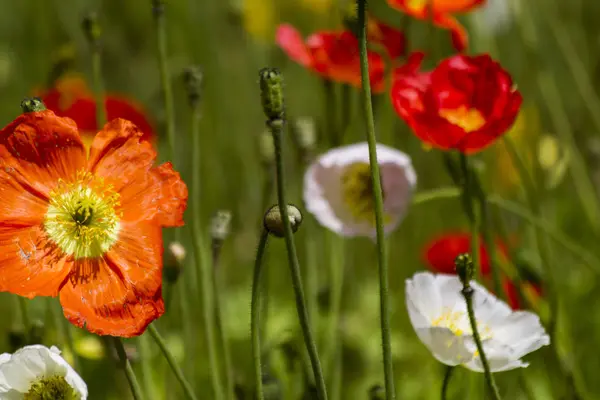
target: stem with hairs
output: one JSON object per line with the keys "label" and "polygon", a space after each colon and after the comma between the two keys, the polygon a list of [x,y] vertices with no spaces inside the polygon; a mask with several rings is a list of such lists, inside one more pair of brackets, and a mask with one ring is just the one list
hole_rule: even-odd
{"label": "stem with hairs", "polygon": [[260,303],[261,277],[263,256],[268,240],[269,232],[263,228],[260,238],[255,259],[252,288],[251,313],[251,326],[252,352],[254,364],[255,384],[255,395],[256,400],[264,400],[262,369],[261,365],[262,357],[260,343],[260,317],[261,301]]}
{"label": "stem with hairs", "polygon": [[177,364],[177,362],[171,353],[162,337],[156,329],[153,324],[149,325],[147,330],[154,340],[160,349],[177,379],[181,385],[187,398],[190,400],[196,400],[197,398],[189,382],[185,378],[183,373]]}
{"label": "stem with hairs", "polygon": [[447,394],[449,386],[450,381],[454,370],[456,368],[453,366],[446,366],[445,371],[441,392],[441,400],[447,400]]}
{"label": "stem with hairs", "polygon": [[366,14],[367,0],[358,0],[359,45],[361,70],[362,90],[362,98],[366,122],[371,178],[373,186],[373,194],[375,209],[375,217],[379,268],[380,288],[380,303],[382,346],[386,395],[387,400],[395,400],[396,396],[394,387],[393,364],[391,345],[391,341],[388,268],[385,245],[383,202],[382,188],[377,157],[375,127],[372,103],[367,51]]}
{"label": "stem with hairs", "polygon": [[121,340],[119,337],[113,337],[112,339],[120,361],[120,366],[123,368],[129,384],[134,400],[143,400],[144,398],[139,384],[136,377]]}

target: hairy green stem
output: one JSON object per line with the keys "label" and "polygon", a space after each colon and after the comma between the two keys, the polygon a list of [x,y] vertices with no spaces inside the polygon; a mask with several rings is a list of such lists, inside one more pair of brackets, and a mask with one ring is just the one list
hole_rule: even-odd
{"label": "hairy green stem", "polygon": [[122,342],[119,337],[112,337],[114,345],[118,355],[120,362],[120,366],[123,368],[130,387],[134,400],[144,400],[141,389],[129,360]]}
{"label": "hairy green stem", "polygon": [[254,364],[255,390],[255,400],[264,400],[263,384],[261,363],[262,357],[260,343],[260,322],[261,300],[260,296],[262,264],[264,252],[267,244],[269,235],[267,230],[263,229],[260,238],[255,259],[252,288],[251,313],[251,326],[252,352]]}
{"label": "hairy green stem", "polygon": [[147,335],[143,334],[137,338],[138,346],[139,357],[140,361],[142,378],[142,384],[144,389],[144,393],[147,399],[152,400],[155,398],[155,394],[152,375],[152,367],[151,363],[148,339]]}
{"label": "hairy green stem", "polygon": [[467,311],[472,332],[474,338],[484,371],[485,379],[490,393],[494,400],[500,400],[501,398],[499,394],[498,389],[493,376],[491,372],[487,358],[485,354],[479,332],[478,331],[477,322],[475,318],[475,313],[473,307],[473,299],[474,291],[468,282],[466,282],[461,292],[466,302],[467,307]]}
{"label": "hairy green stem", "polygon": [[278,202],[282,220],[284,227],[284,234],[287,249],[288,261],[290,267],[298,315],[299,319],[312,367],[318,395],[320,400],[327,400],[326,386],[316,344],[312,334],[307,310],[297,254],[287,207],[283,161],[283,147],[282,142],[283,120],[269,123],[273,135],[275,151],[276,175]]}
{"label": "hairy green stem", "polygon": [[147,330],[154,340],[160,349],[168,363],[171,369],[180,383],[182,387],[187,398],[191,400],[196,400],[197,398],[191,386],[185,377],[182,371],[178,365],[174,357],[171,353],[162,337],[156,329],[153,324],[150,324],[147,329]]}
{"label": "hairy green stem", "polygon": [[441,400],[447,400],[447,394],[449,386],[450,381],[454,370],[456,368],[453,366],[446,366],[442,385],[441,394]]}
{"label": "hairy green stem", "polygon": [[389,298],[388,261],[386,256],[384,224],[383,201],[382,187],[377,157],[375,127],[372,103],[367,50],[366,15],[367,0],[358,0],[359,46],[361,66],[362,98],[366,123],[367,140],[369,149],[369,155],[371,178],[373,186],[373,195],[374,201],[380,284],[380,310],[382,345],[386,395],[387,400],[395,400],[396,396],[395,392],[391,343],[390,313]]}
{"label": "hairy green stem", "polygon": [[[339,329],[343,291],[344,277],[344,240],[338,236],[327,232],[332,243],[329,243],[330,253],[330,312],[328,320],[328,324],[326,342],[324,348],[326,352],[325,364],[326,362],[325,370],[330,378],[330,388],[332,389],[335,382],[335,378],[337,373],[336,368],[340,367],[337,361],[341,351],[340,341],[335,339],[339,336]],[[331,398],[335,400],[333,390],[331,392]]]}

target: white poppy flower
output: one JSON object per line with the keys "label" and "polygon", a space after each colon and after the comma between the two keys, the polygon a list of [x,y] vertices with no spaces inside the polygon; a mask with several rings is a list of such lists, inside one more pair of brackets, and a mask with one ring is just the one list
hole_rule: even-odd
{"label": "white poppy flower", "polygon": [[[461,365],[473,371],[483,372],[483,367],[472,334],[464,298],[461,293],[462,284],[456,275],[438,274],[423,272],[415,275],[406,281],[406,302],[411,322],[419,338],[440,362],[450,366]],[[550,339],[541,324],[538,316],[533,313],[525,311],[514,311],[506,304],[495,297],[479,284],[472,281],[471,285],[474,290],[473,304],[478,330],[492,372],[499,372],[529,366],[520,359],[527,354],[549,344]]]}
{"label": "white poppy flower", "polygon": [[52,395],[56,398],[72,400],[86,400],[88,393],[86,384],[74,370],[60,355],[60,351],[55,347],[48,348],[42,345],[30,345],[22,348],[13,354],[5,353],[0,356],[0,400],[15,400],[27,398],[37,398],[44,393],[49,399]]}
{"label": "white poppy flower", "polygon": [[[304,200],[307,210],[314,215],[320,224],[343,236],[368,236],[374,238],[376,234],[374,207],[369,161],[368,143],[364,142],[332,149],[316,159],[307,170],[304,177]],[[402,221],[416,185],[416,175],[409,156],[388,146],[377,144],[377,155],[380,171],[384,201],[385,233],[392,231]]]}
{"label": "white poppy flower", "polygon": [[519,12],[519,2],[511,0],[488,0],[483,6],[471,14],[477,30],[478,30],[491,36],[495,36],[506,32],[512,27]]}

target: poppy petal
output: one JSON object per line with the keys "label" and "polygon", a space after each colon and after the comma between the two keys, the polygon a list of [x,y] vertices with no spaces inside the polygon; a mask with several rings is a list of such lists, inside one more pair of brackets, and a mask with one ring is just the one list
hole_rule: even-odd
{"label": "poppy petal", "polygon": [[49,241],[41,226],[33,226],[20,228],[0,226],[0,291],[6,291],[30,298],[37,296],[56,296],[61,286],[71,271],[72,261],[59,248]]}
{"label": "poppy petal", "polygon": [[139,128],[143,133],[141,140],[148,140],[152,141],[154,139],[155,135],[152,125],[142,110],[141,107],[130,100],[113,95],[106,98],[105,103],[107,118],[110,121],[118,118],[122,118],[131,122]]}
{"label": "poppy petal", "polygon": [[440,14],[435,16],[434,21],[435,24],[443,28],[450,30],[453,47],[459,52],[463,52],[468,46],[468,35],[466,30],[459,21],[455,18],[448,14]]}
{"label": "poppy petal", "polygon": [[119,240],[103,258],[76,262],[74,272],[59,294],[64,313],[71,323],[97,334],[127,337],[138,336],[146,329],[147,325],[164,313],[164,305],[161,293],[162,265],[162,244],[160,227],[154,225],[134,224],[124,223],[119,234]]}
{"label": "poppy petal", "polygon": [[82,170],[85,164],[86,153],[75,124],[70,118],[57,117],[50,109],[45,111],[24,113],[0,131],[0,167],[4,172],[9,174],[25,188],[41,198],[48,199],[51,191],[57,186],[60,180],[69,180],[75,178],[78,171]]}
{"label": "poppy petal", "polygon": [[313,62],[309,51],[299,31],[289,24],[281,24],[276,31],[276,42],[286,53],[291,59],[306,67],[310,67]]}

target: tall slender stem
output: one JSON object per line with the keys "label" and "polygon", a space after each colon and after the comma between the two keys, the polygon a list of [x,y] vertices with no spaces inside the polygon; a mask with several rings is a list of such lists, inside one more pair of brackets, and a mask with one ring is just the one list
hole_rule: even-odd
{"label": "tall slender stem", "polygon": [[104,92],[102,79],[101,58],[100,47],[96,45],[92,47],[92,69],[94,84],[94,91],[96,103],[96,114],[97,126],[100,130],[107,121],[107,118],[104,100]]}
{"label": "tall slender stem", "polygon": [[279,120],[280,123],[270,123],[274,141],[276,165],[276,175],[278,202],[284,227],[284,231],[288,257],[288,262],[290,267],[298,314],[305,342],[309,355],[313,371],[318,394],[320,400],[327,400],[326,386],[319,358],[316,344],[312,334],[306,305],[299,264],[290,221],[287,206],[283,165],[282,133],[283,129],[283,121]]}
{"label": "tall slender stem", "polygon": [[176,149],[175,138],[175,119],[173,95],[168,65],[167,44],[167,37],[164,10],[164,2],[161,0],[151,0],[152,2],[156,33],[157,46],[160,77],[163,94],[166,124],[166,131],[169,147],[170,155],[170,159],[174,161],[175,149]]}
{"label": "tall slender stem", "polygon": [[187,398],[191,400],[196,400],[197,398],[191,386],[187,380],[167,346],[164,340],[152,323],[151,325],[149,325],[147,330],[161,350],[171,369],[180,383],[182,387]]}
{"label": "tall slender stem", "polygon": [[255,260],[252,287],[251,314],[251,325],[252,351],[254,364],[255,382],[255,388],[256,400],[264,400],[261,360],[260,333],[260,311],[261,306],[260,299],[262,263],[264,253],[268,240],[268,232],[264,228],[260,237]]}
{"label": "tall slender stem", "polygon": [[139,384],[137,380],[134,372],[126,353],[121,339],[117,337],[113,337],[113,342],[119,358],[121,366],[124,369],[134,400],[143,400],[144,398]]}
{"label": "tall slender stem", "polygon": [[372,103],[367,52],[366,17],[367,0],[358,0],[359,45],[361,65],[362,93],[368,143],[371,178],[373,186],[373,194],[375,209],[375,217],[379,267],[380,289],[380,306],[382,343],[386,396],[387,400],[394,400],[396,397],[394,385],[393,364],[391,345],[390,311],[389,300],[388,264],[386,255],[385,242],[382,187],[377,157],[375,127]]}
{"label": "tall slender stem", "polygon": [[155,398],[154,393],[155,393],[154,388],[152,374],[152,369],[151,360],[149,357],[150,353],[149,348],[148,338],[145,334],[137,337],[138,345],[138,350],[140,358],[141,369],[142,379],[142,384],[144,389],[144,393],[147,399],[152,400]]}
{"label": "tall slender stem", "polygon": [[441,400],[447,400],[447,394],[449,386],[453,371],[454,371],[455,367],[451,366],[446,366],[441,392]]}
{"label": "tall slender stem", "polygon": [[493,376],[491,372],[487,358],[485,354],[479,333],[473,307],[473,299],[474,291],[468,282],[464,286],[461,292],[466,301],[467,311],[472,332],[483,367],[486,382],[490,392],[494,400],[500,400],[501,398],[499,394],[498,389]]}
{"label": "tall slender stem", "polygon": [[21,296],[17,296],[17,300],[21,317],[21,321],[25,332],[25,335],[28,345],[31,340],[32,336],[32,324],[29,313],[28,308],[27,299]]}
{"label": "tall slender stem", "polygon": [[[327,339],[324,348],[326,352],[325,365],[325,370],[331,378],[330,382],[333,383],[337,372],[335,370],[338,366],[339,353],[341,349],[339,342],[336,338],[339,333],[340,316],[343,291],[344,255],[344,242],[342,238],[327,231],[331,242],[329,243],[330,253],[330,312],[328,320]],[[334,399],[332,390],[332,398]]]}

